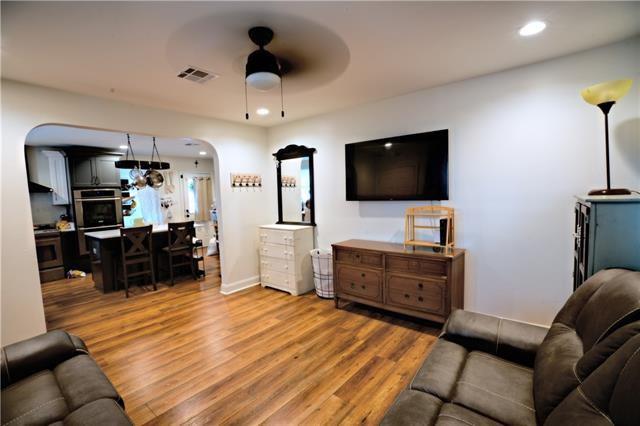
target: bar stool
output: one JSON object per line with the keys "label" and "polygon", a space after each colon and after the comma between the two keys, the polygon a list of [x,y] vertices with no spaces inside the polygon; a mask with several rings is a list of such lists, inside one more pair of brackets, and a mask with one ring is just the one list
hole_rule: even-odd
{"label": "bar stool", "polygon": [[[120,228],[121,255],[122,261],[122,275],[121,280],[124,281],[125,291],[125,296],[129,298],[129,278],[142,278],[146,281],[149,277],[153,285],[153,289],[157,291],[154,268],[153,267],[152,244],[152,225],[147,226],[128,228]],[[134,267],[137,265],[141,267]]]}
{"label": "bar stool", "polygon": [[[168,246],[161,249],[168,254],[170,278],[171,285],[174,286],[174,267],[189,265],[194,279],[197,279],[193,252],[194,246],[193,240],[195,233],[194,221],[168,223]],[[177,263],[173,260],[176,259]]]}

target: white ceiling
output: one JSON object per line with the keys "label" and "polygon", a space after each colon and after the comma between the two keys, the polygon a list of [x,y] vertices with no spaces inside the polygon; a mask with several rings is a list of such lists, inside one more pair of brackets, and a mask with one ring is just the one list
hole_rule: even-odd
{"label": "white ceiling", "polygon": [[[280,96],[277,90],[265,93],[249,92],[250,113],[261,105],[272,110],[268,117],[253,116],[249,123],[267,126],[389,97],[555,57],[620,40],[640,33],[640,2],[232,2],[10,2],[2,1],[2,77],[86,94],[224,119],[244,122],[243,66],[246,55],[255,49],[245,32],[253,25],[267,25],[275,30],[275,38],[269,49],[293,62],[296,71],[284,78],[286,120],[280,119]],[[175,75],[188,66],[198,66],[221,75],[203,85],[179,79]],[[518,28],[533,18],[548,22],[547,31],[530,38],[522,38],[517,33]]]}
{"label": "white ceiling", "polygon": [[[108,149],[125,153],[125,149],[119,147],[127,144],[126,133],[58,125],[42,125],[31,130],[26,139],[26,145],[55,147],[70,146],[87,146]],[[190,158],[212,158],[213,149],[208,143],[188,138],[169,138],[157,137],[156,144],[161,156],[185,157]],[[150,159],[152,148],[152,137],[147,135],[131,134],[131,142],[136,158],[146,160]],[[200,155],[201,151],[207,155]]]}

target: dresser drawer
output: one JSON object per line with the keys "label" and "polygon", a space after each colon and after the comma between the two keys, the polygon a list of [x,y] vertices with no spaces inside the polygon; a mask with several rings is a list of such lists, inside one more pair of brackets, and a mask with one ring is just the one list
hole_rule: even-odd
{"label": "dresser drawer", "polygon": [[344,265],[338,265],[336,273],[337,274],[336,281],[339,292],[343,292],[355,296],[381,302],[382,300],[382,273],[378,271]]}
{"label": "dresser drawer", "polygon": [[265,243],[260,245],[260,255],[263,257],[270,257],[282,259],[291,260],[294,258],[294,248],[291,246],[276,244]]}
{"label": "dresser drawer", "polygon": [[357,251],[340,249],[336,249],[336,261],[339,262],[355,265],[359,265],[377,268],[382,268],[383,264],[383,255],[379,253],[363,251]]}
{"label": "dresser drawer", "polygon": [[441,261],[428,259],[418,259],[410,257],[387,255],[386,260],[386,269],[389,271],[393,271],[418,274],[424,274],[442,276],[447,276],[447,265],[445,261]]}
{"label": "dresser drawer", "polygon": [[295,262],[292,260],[283,259],[275,257],[271,257],[261,256],[260,265],[261,271],[266,270],[276,271],[291,274],[295,273]]}
{"label": "dresser drawer", "polygon": [[277,244],[288,245],[293,246],[295,242],[297,233],[291,231],[259,228],[259,239],[261,244]]}
{"label": "dresser drawer", "polygon": [[269,270],[261,271],[261,284],[266,285],[272,284],[278,287],[290,288],[294,287],[296,281],[294,275],[277,271]]}
{"label": "dresser drawer", "polygon": [[398,306],[442,315],[446,313],[446,280],[425,279],[424,277],[412,277],[393,274],[389,274],[387,278],[387,303]]}

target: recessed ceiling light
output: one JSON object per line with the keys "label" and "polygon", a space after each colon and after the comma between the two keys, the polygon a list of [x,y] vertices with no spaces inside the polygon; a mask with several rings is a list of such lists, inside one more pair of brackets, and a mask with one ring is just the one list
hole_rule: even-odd
{"label": "recessed ceiling light", "polygon": [[520,28],[519,33],[522,36],[531,36],[539,33],[543,31],[546,27],[546,23],[541,21],[532,21]]}
{"label": "recessed ceiling light", "polygon": [[390,142],[388,142],[384,144],[384,146],[386,149],[390,149],[392,147],[392,143]]}
{"label": "recessed ceiling light", "polygon": [[128,149],[128,146],[126,145],[120,145],[119,148],[124,150]]}
{"label": "recessed ceiling light", "polygon": [[207,155],[207,152],[205,151],[200,151],[199,154],[202,155]]}
{"label": "recessed ceiling light", "polygon": [[270,111],[266,108],[262,107],[257,109],[256,112],[258,115],[263,116],[268,115]]}

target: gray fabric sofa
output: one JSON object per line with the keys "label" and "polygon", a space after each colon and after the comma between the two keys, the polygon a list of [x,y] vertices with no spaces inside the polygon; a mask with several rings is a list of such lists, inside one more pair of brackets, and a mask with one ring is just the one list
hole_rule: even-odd
{"label": "gray fabric sofa", "polygon": [[62,331],[53,331],[2,348],[1,369],[1,417],[3,426],[36,425],[105,425],[124,426],[133,424],[124,412],[124,402],[110,382],[89,354],[83,341],[79,338]]}
{"label": "gray fabric sofa", "polygon": [[604,425],[640,425],[640,272],[613,269],[599,272],[586,281],[569,299],[557,315],[549,329],[461,310],[453,312],[431,352],[407,389],[400,394],[382,421],[383,425]]}

